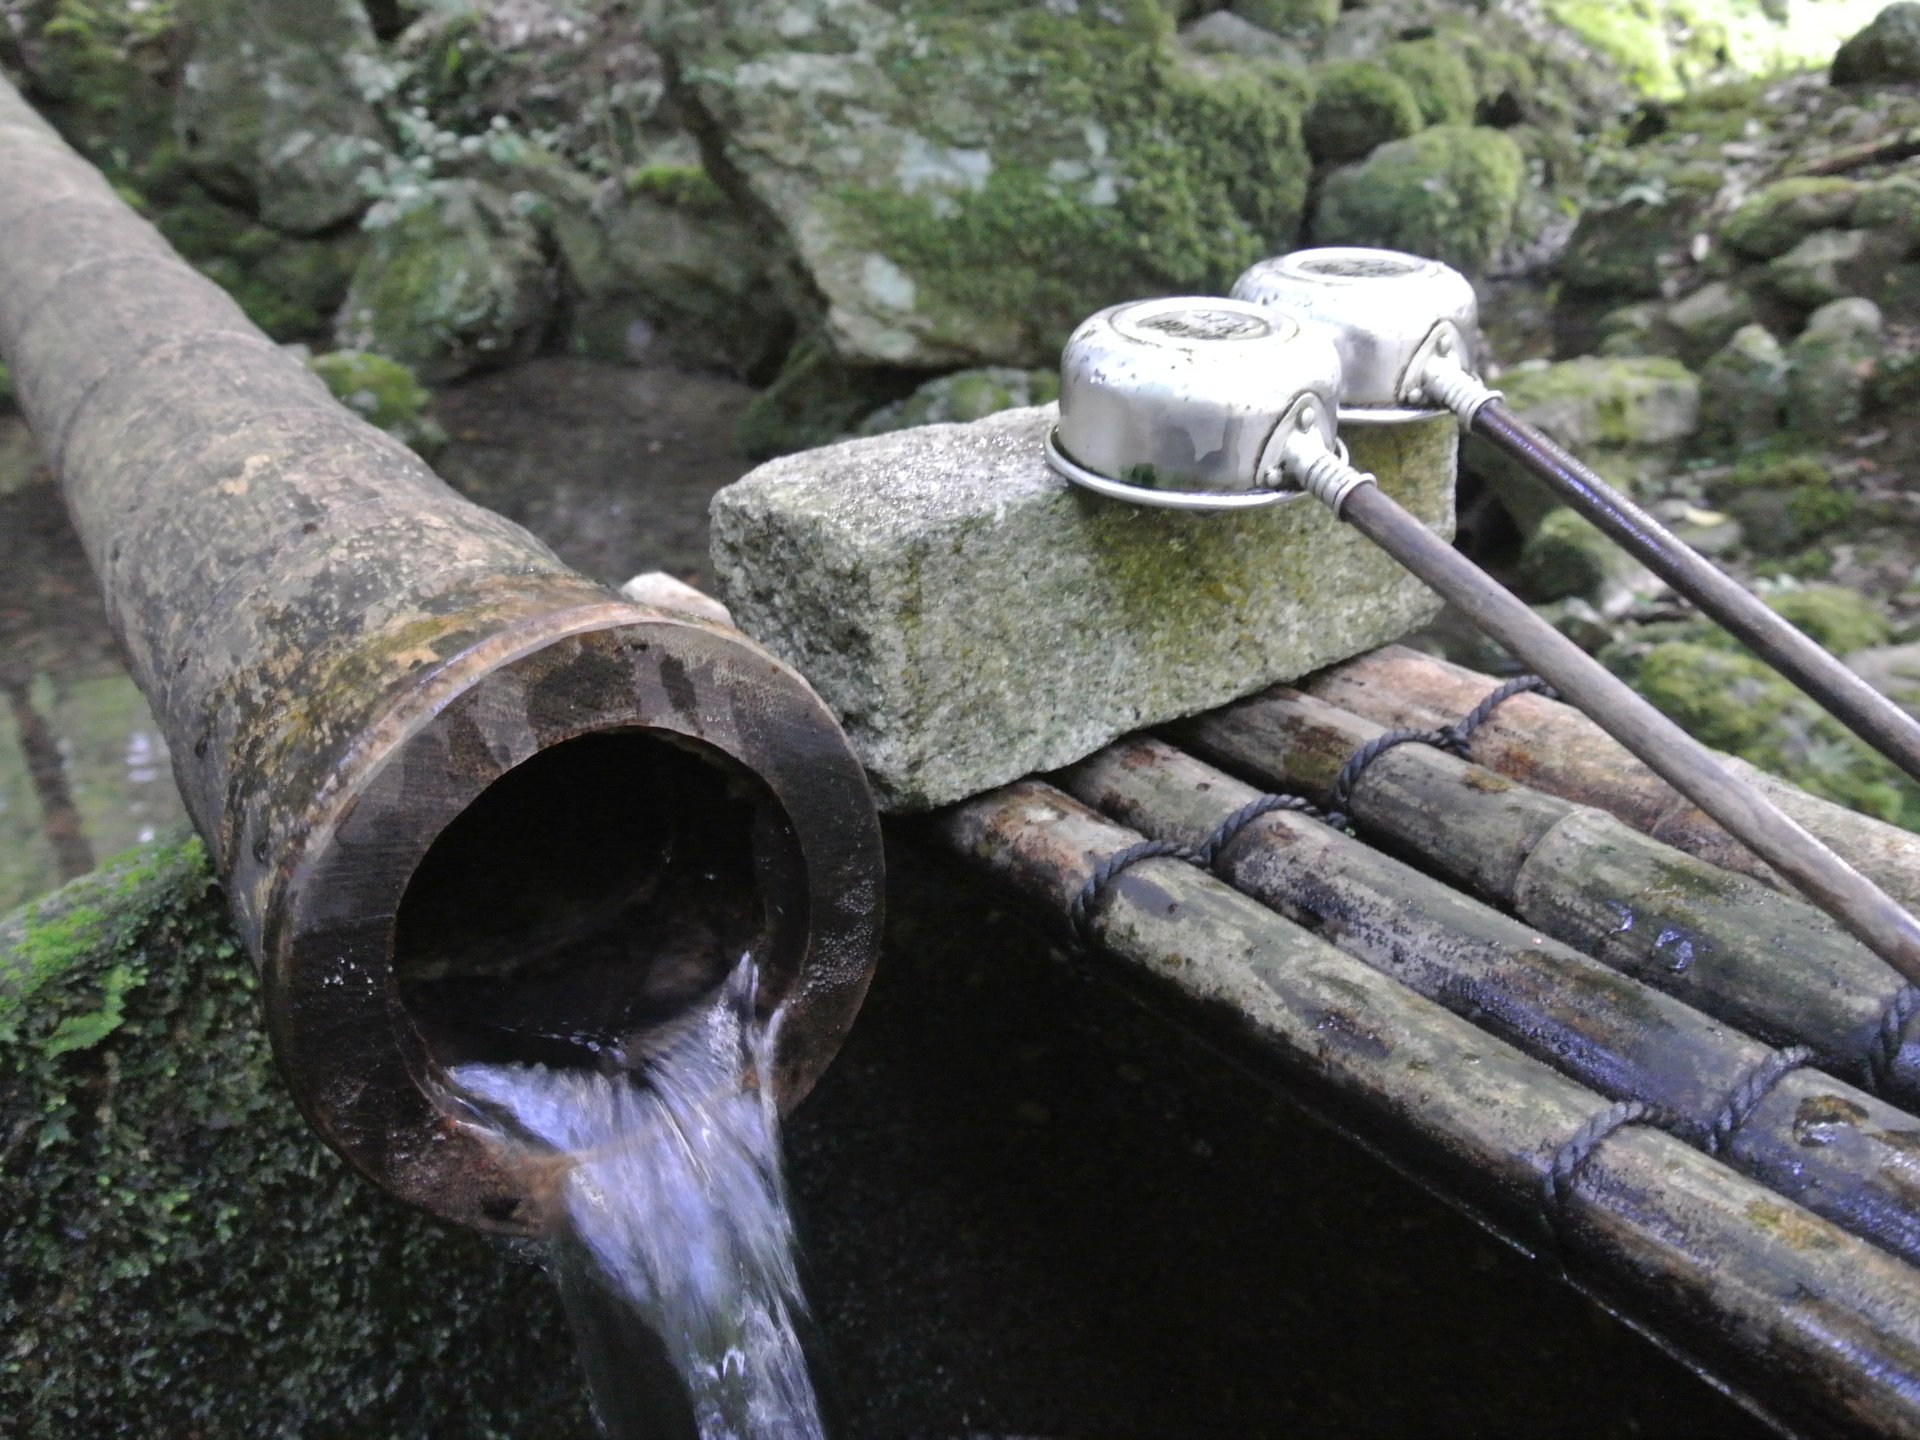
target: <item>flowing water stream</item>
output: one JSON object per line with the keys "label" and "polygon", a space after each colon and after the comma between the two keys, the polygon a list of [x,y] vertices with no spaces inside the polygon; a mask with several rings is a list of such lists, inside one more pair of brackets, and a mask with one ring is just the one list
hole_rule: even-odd
{"label": "flowing water stream", "polygon": [[799,1332],[805,1313],[782,1174],[778,1117],[769,1092],[758,1083],[771,1048],[771,1030],[754,1021],[754,964],[744,957],[710,1003],[648,1037],[644,1051],[618,1055],[603,1071],[496,1062],[458,1065],[451,1078],[508,1143],[536,1145],[554,1159],[556,1229],[547,1239],[547,1262],[566,1301],[601,1427],[614,1440],[696,1437],[702,1440],[817,1440],[824,1434]]}

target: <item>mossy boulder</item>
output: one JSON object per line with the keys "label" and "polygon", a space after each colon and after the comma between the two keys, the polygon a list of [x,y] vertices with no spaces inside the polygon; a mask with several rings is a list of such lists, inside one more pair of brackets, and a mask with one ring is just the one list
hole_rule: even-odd
{"label": "mossy boulder", "polygon": [[385,356],[357,350],[338,350],[310,358],[307,365],[324,381],[335,398],[368,421],[429,458],[447,443],[447,434],[428,412],[432,396],[407,367]]}
{"label": "mossy boulder", "polygon": [[1834,56],[1829,74],[1835,85],[1911,82],[1920,79],[1920,4],[1904,2],[1888,5],[1866,28],[1847,40]]}
{"label": "mossy boulder", "polygon": [[351,276],[365,247],[363,236],[355,230],[314,239],[288,235],[255,222],[245,211],[216,199],[197,183],[180,187],[166,204],[148,206],[160,231],[187,260],[229,291],[256,324],[274,339],[284,342],[313,340],[326,334],[347,292]]}
{"label": "mossy boulder", "polygon": [[1768,262],[1765,272],[1765,286],[1773,295],[1795,307],[1810,309],[1878,287],[1903,245],[1883,232],[1850,229],[1817,231],[1808,235],[1786,253]]}
{"label": "mossy boulder", "polygon": [[1910,253],[1920,241],[1920,178],[1905,174],[1897,174],[1860,188],[1848,217],[1850,228],[1887,232],[1901,242],[1903,253]]}
{"label": "mossy boulder", "polygon": [[791,256],[814,314],[803,317],[853,366],[947,367],[1051,364],[1070,329],[1100,306],[1145,294],[1223,290],[1246,265],[1291,243],[1299,227],[1308,170],[1294,92],[1257,66],[1201,65],[1176,44],[1165,7],[1147,0],[1058,7],[990,0],[959,7],[928,0],[798,0],[778,7],[728,0],[667,10],[653,36],[681,83],[673,98],[744,205]]}
{"label": "mossy boulder", "polygon": [[1717,353],[1745,326],[1754,322],[1756,313],[1753,299],[1745,288],[1717,279],[1665,307],[1656,323],[1675,355],[1691,366],[1701,366]]}
{"label": "mossy boulder", "polygon": [[[1579,456],[1611,482],[1631,492],[1666,471],[1699,420],[1700,383],[1685,366],[1667,357],[1589,357],[1549,365],[1522,367],[1503,375],[1500,382],[1512,411]],[[1485,441],[1471,436],[1462,448],[1462,467],[1486,484],[1525,536],[1531,536],[1561,503],[1545,485]]]}
{"label": "mossy boulder", "polygon": [[1528,601],[1538,603],[1578,599],[1605,612],[1617,601],[1630,595],[1635,581],[1646,575],[1642,567],[1584,518],[1565,508],[1549,514],[1524,544],[1515,587]]}
{"label": "mossy boulder", "polygon": [[1771,331],[1758,323],[1743,326],[1701,370],[1701,421],[1698,434],[1699,448],[1708,453],[1746,450],[1767,440],[1782,427],[1788,386],[1789,366],[1785,351]]}
{"label": "mossy boulder", "polygon": [[1303,133],[1310,154],[1318,161],[1336,163],[1363,159],[1384,143],[1414,135],[1426,124],[1417,95],[1404,79],[1385,67],[1364,61],[1331,66],[1317,77],[1314,99],[1304,118]]}
{"label": "mossy boulder", "polygon": [[1384,49],[1378,57],[1382,66],[1405,82],[1415,99],[1425,124],[1472,124],[1479,98],[1475,78],[1464,59],[1452,45],[1434,36],[1399,42]]}
{"label": "mossy boulder", "polygon": [[364,75],[378,63],[376,45],[365,9],[357,0],[178,0],[188,49],[175,114],[177,140],[189,166],[217,193],[246,207],[277,229],[306,234],[332,229],[362,213],[369,199],[355,182],[359,171],[387,147],[385,126],[363,91]]}
{"label": "mossy boulder", "polygon": [[1712,498],[1740,523],[1747,547],[1762,556],[1790,556],[1802,552],[1808,545],[1851,521],[1859,505],[1853,492],[1835,484],[1830,467],[1823,460],[1803,452],[1776,454],[1762,452],[1745,460],[1708,488]]}
{"label": "mossy boulder", "polygon": [[1602,657],[1658,708],[1707,745],[1730,752],[1813,793],[1911,829],[1920,823],[1920,791],[1895,767],[1848,732],[1796,688],[1756,658],[1706,643],[1672,640],[1648,645],[1627,641],[1602,653]]}
{"label": "mossy boulder", "polygon": [[477,181],[458,180],[436,183],[375,231],[355,273],[335,329],[342,348],[377,351],[406,364],[428,383],[441,383],[480,367],[522,358],[536,349],[553,315],[556,289],[540,232],[530,216],[537,210],[536,197],[511,195]]}
{"label": "mossy boulder", "polygon": [[1789,370],[1786,415],[1789,428],[1809,436],[1833,435],[1856,423],[1864,411],[1868,387],[1882,346],[1884,324],[1880,309],[1869,300],[1856,297],[1833,301],[1815,312],[1787,352]]}
{"label": "mossy boulder", "polygon": [[1363,163],[1333,172],[1324,185],[1313,228],[1317,243],[1385,246],[1435,258],[1470,272],[1484,271],[1497,259],[1513,237],[1515,216],[1526,174],[1525,160],[1514,139],[1502,132],[1477,126],[1435,126],[1407,139],[1381,146]]}
{"label": "mossy boulder", "polygon": [[1556,263],[1556,271],[1571,292],[1610,299],[1655,298],[1667,293],[1671,279],[1692,265],[1691,246],[1724,179],[1718,167],[1689,164],[1649,164],[1646,170],[1622,179],[1583,206],[1568,247]]}
{"label": "mossy boulder", "polygon": [[197,1436],[494,1434],[559,1440],[593,1433],[563,1320],[538,1268],[495,1244],[442,1226],[381,1194],[355,1176],[310,1132],[279,1076],[262,1027],[254,968],[237,943],[198,841],[152,844],[0,922],[0,1116],[9,1160],[0,1170],[0,1331],[0,1404],[20,1440],[66,1440],[79,1435]]}
{"label": "mossy boulder", "polygon": [[1797,177],[1773,182],[1750,195],[1722,224],[1718,233],[1722,242],[1751,259],[1770,259],[1787,253],[1813,232],[1840,227],[1848,222],[1866,187],[1843,177]]}

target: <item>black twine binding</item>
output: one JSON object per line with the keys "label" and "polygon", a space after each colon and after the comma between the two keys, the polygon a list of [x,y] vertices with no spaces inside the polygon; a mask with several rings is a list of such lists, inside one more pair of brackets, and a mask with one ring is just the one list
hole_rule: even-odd
{"label": "black twine binding", "polygon": [[1211,871],[1224,850],[1254,821],[1268,814],[1283,810],[1319,817],[1320,813],[1310,802],[1296,795],[1275,793],[1258,796],[1221,823],[1196,850],[1196,863]]}
{"label": "black twine binding", "polygon": [[1867,1088],[1878,1095],[1884,1092],[1893,1084],[1894,1070],[1908,1025],[1920,1011],[1920,988],[1908,982],[1902,985],[1890,1000],[1882,1014],[1867,1056]]}
{"label": "black twine binding", "polygon": [[1500,685],[1454,726],[1431,730],[1405,729],[1390,730],[1361,746],[1344,764],[1334,783],[1328,822],[1341,829],[1352,829],[1348,813],[1354,789],[1367,768],[1382,755],[1402,744],[1415,743],[1429,745],[1468,760],[1472,733],[1486,723],[1498,707],[1522,693],[1536,693],[1550,699],[1560,698],[1552,686],[1535,675],[1522,675]]}
{"label": "black twine binding", "polygon": [[1704,1148],[1709,1155],[1718,1156],[1724,1152],[1738,1131],[1773,1090],[1788,1074],[1811,1065],[1815,1058],[1812,1050],[1804,1046],[1795,1046],[1788,1049],[1772,1052],[1758,1061],[1731,1090],[1721,1109],[1708,1124]]}
{"label": "black twine binding", "polygon": [[1196,853],[1186,846],[1170,841],[1147,840],[1128,847],[1107,857],[1096,866],[1069,906],[1068,918],[1081,949],[1091,952],[1095,947],[1091,928],[1093,911],[1109,884],[1133,865],[1154,858],[1174,858],[1190,863],[1197,863]]}
{"label": "black twine binding", "polygon": [[1664,1127],[1672,1122],[1672,1117],[1657,1107],[1641,1101],[1620,1101],[1593,1116],[1554,1153],[1543,1180],[1543,1211],[1549,1232],[1558,1240],[1561,1236],[1574,1184],[1580,1171],[1604,1142],[1617,1131],[1627,1126],[1641,1123]]}

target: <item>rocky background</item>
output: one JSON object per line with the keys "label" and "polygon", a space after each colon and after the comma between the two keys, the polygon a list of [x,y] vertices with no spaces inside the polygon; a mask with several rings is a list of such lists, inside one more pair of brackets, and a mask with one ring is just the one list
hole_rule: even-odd
{"label": "rocky background", "polygon": [[[854,432],[977,415],[1050,397],[1060,342],[1088,311],[1133,295],[1224,289],[1248,262],[1302,243],[1377,243],[1439,256],[1480,279],[1501,382],[1520,411],[1590,458],[1899,699],[1920,698],[1920,498],[1908,482],[1920,435],[1920,65],[1920,5],[1845,0],[882,0],[0,0],[0,63],[165,233],[279,340],[308,347],[337,394],[428,452],[442,441],[429,390],[546,352],[713,372],[757,387],[735,431],[741,452],[760,458]],[[1470,448],[1462,497],[1464,544],[1695,733],[1832,797],[1920,827],[1920,794],[1521,475]],[[1488,669],[1507,658],[1444,621],[1427,642]]]}

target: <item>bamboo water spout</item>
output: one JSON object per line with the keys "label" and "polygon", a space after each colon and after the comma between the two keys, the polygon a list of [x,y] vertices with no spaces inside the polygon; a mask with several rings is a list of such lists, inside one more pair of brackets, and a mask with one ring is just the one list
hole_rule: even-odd
{"label": "bamboo water spout", "polygon": [[461,499],[405,448],[340,407],[308,369],[268,340],[0,80],[0,344],[23,410],[57,472],[132,670],[168,737],[182,794],[225,883],[239,929],[261,970],[267,1021],[290,1085],[316,1129],[361,1172],[409,1201],[479,1229],[522,1231],[540,1224],[540,1176],[514,1169],[477,1136],[439,1077],[472,1043],[473,1018],[430,1003],[447,977],[519,978],[523,1001],[557,1032],[643,1026],[718,977],[654,964],[566,974],[559,959],[610,934],[709,923],[760,960],[765,1010],[782,1016],[771,1081],[787,1102],[804,1094],[836,1050],[864,994],[878,939],[880,838],[864,776],[828,711],[796,673],[729,628],[618,597],[569,569],[521,528]]}

